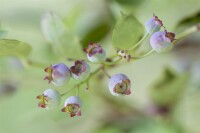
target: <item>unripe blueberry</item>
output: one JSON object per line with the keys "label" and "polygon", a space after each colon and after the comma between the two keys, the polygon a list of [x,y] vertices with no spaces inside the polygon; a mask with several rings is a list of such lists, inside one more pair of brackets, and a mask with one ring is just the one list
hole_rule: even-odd
{"label": "unripe blueberry", "polygon": [[79,97],[75,96],[70,96],[70,97],[66,99],[64,106],[64,108],[60,111],[65,112],[71,113],[70,114],[71,117],[77,116],[81,116],[81,101]]}
{"label": "unripe blueberry", "polygon": [[123,95],[130,95],[131,93],[130,86],[131,88],[131,83],[129,79],[126,75],[122,74],[117,74],[113,76],[112,76],[109,81],[109,89],[112,95],[116,96]]}
{"label": "unripe blueberry", "polygon": [[50,84],[52,82],[54,85],[59,86],[63,85],[64,83],[70,79],[71,74],[69,69],[65,64],[62,63],[56,64],[48,67],[43,70],[49,74],[48,76],[45,76],[44,80],[48,80]]}
{"label": "unripe blueberry", "polygon": [[60,101],[61,101],[61,97],[59,93],[60,92],[55,91],[57,90],[50,89],[48,89],[44,91],[42,95],[38,95],[36,98],[40,100],[40,102],[38,104],[39,107],[48,109],[52,109],[59,105]]}
{"label": "unripe blueberry", "polygon": [[104,49],[98,44],[94,43],[90,43],[87,48],[82,49],[85,50],[83,51],[87,53],[88,60],[92,62],[97,63],[105,60],[106,56],[106,53]]}
{"label": "unripe blueberry", "polygon": [[172,48],[172,42],[174,41],[175,35],[174,33],[165,31],[157,31],[159,32],[155,32],[152,36],[151,35],[150,42],[152,49],[159,53],[162,52],[164,52]]}
{"label": "unripe blueberry", "polygon": [[154,14],[153,17],[149,20],[146,22],[145,27],[146,31],[150,34],[154,34],[152,33],[159,31],[160,29],[163,25],[162,21],[156,16]]}
{"label": "unripe blueberry", "polygon": [[77,80],[83,80],[89,76],[90,72],[90,68],[88,64],[84,61],[75,61],[74,66],[71,67],[70,70],[72,74],[72,77]]}

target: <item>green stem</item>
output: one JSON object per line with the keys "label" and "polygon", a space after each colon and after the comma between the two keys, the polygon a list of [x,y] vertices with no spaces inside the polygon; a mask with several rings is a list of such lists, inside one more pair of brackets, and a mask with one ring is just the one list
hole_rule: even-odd
{"label": "green stem", "polygon": [[76,86],[73,87],[67,91],[62,94],[61,93],[61,97],[67,94],[72,91],[75,87]]}
{"label": "green stem", "polygon": [[100,62],[104,65],[113,65],[119,62],[122,58],[118,58],[117,60],[110,62],[104,62],[106,61],[102,62]]}
{"label": "green stem", "polygon": [[132,58],[130,59],[138,59],[143,58],[150,55],[154,52],[153,48],[152,50],[141,56],[130,57]]}
{"label": "green stem", "polygon": [[[82,60],[80,59],[68,58],[67,57],[67,61],[73,61]],[[89,60],[83,59],[85,62],[91,63]]]}
{"label": "green stem", "polygon": [[[200,24],[198,24],[196,25],[191,27],[186,30],[178,35],[176,38],[176,40],[179,40],[191,34],[200,30],[199,26],[200,28]],[[174,41],[173,44],[174,44],[178,41]]]}
{"label": "green stem", "polygon": [[110,79],[111,77],[105,69],[105,67],[102,67],[102,70],[105,75]]}
{"label": "green stem", "polygon": [[80,88],[78,86],[77,91],[77,96],[79,96],[79,94]]}
{"label": "green stem", "polygon": [[126,51],[131,51],[138,47],[148,36],[150,34],[146,33],[145,34],[140,41],[139,41],[133,46]]}
{"label": "green stem", "polygon": [[23,65],[25,69],[26,68],[29,68],[30,66],[30,65],[26,58],[21,56],[18,56],[18,57]]}
{"label": "green stem", "polygon": [[108,58],[110,59],[114,59],[112,58],[118,57],[118,54],[113,54],[113,55]]}
{"label": "green stem", "polygon": [[89,86],[89,79],[86,83],[86,90],[89,90],[90,86],[89,88],[90,84]]}
{"label": "green stem", "polygon": [[103,67],[101,67],[97,68],[94,72],[90,73],[89,77],[88,75],[88,78],[81,82],[75,85],[70,89],[62,94],[60,95],[63,96],[67,94],[71,91],[76,88],[78,88],[83,84],[88,82],[92,76],[99,72],[102,68]]}
{"label": "green stem", "polygon": [[27,61],[29,65],[34,67],[43,68],[47,66],[47,65],[42,63],[28,60],[29,61]]}

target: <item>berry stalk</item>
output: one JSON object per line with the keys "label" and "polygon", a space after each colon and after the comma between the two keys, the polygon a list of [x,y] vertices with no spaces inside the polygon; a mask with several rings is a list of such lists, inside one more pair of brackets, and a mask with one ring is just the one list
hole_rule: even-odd
{"label": "berry stalk", "polygon": [[128,51],[130,52],[131,51],[138,47],[138,46],[142,44],[142,43],[149,35],[149,33],[147,31],[145,34],[141,39],[141,41],[140,39],[137,43],[127,50]]}
{"label": "berry stalk", "polygon": [[88,76],[88,78],[81,82],[75,85],[70,89],[62,94],[60,95],[63,96],[67,94],[73,90],[73,89],[78,88],[82,85],[86,83],[87,85],[89,81],[92,76],[99,72],[102,68],[102,67],[103,66],[99,67],[93,72],[89,74],[91,75]]}

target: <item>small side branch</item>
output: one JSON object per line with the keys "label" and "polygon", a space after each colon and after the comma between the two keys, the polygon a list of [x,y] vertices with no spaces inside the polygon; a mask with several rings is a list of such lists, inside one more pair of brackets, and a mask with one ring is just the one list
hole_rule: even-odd
{"label": "small side branch", "polygon": [[136,56],[130,58],[132,59],[138,59],[143,58],[150,55],[154,52],[153,48],[152,50],[141,56]]}
{"label": "small side branch", "polygon": [[89,82],[90,78],[97,73],[103,68],[101,67],[97,68],[94,72],[90,73],[89,77],[88,75],[88,78],[81,82],[75,85],[70,89],[62,94],[60,95],[63,96],[67,94],[73,90],[73,89],[78,88],[82,85]]}
{"label": "small side branch", "polygon": [[102,70],[105,75],[110,79],[111,77],[105,69],[105,67],[102,67]]}
{"label": "small side branch", "polygon": [[131,51],[138,47],[141,43],[142,44],[143,41],[147,38],[149,34],[148,35],[147,31],[140,41],[126,51]]}

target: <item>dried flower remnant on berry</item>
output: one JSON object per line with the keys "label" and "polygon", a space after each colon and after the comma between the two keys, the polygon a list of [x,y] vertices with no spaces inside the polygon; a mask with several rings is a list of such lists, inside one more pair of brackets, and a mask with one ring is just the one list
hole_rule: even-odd
{"label": "dried flower remnant on berry", "polygon": [[71,117],[77,116],[81,116],[81,101],[79,97],[75,96],[70,96],[70,97],[66,99],[64,106],[64,108],[60,111],[69,113]]}
{"label": "dried flower remnant on berry", "polygon": [[165,31],[166,35],[165,33],[165,36],[170,39],[171,43],[175,40],[175,33]]}
{"label": "dried flower remnant on berry", "polygon": [[153,18],[156,24],[160,26],[163,26],[163,23],[162,22],[157,16],[153,15]]}
{"label": "dried flower remnant on berry", "polygon": [[47,107],[47,102],[48,104],[49,99],[46,95],[45,97],[43,93],[42,95],[38,95],[36,98],[40,100],[39,104],[38,102],[38,107],[45,108]]}
{"label": "dried flower remnant on berry", "polygon": [[109,89],[112,95],[116,96],[123,95],[130,95],[131,93],[131,89],[130,91],[131,84],[130,80],[126,75],[122,74],[117,74],[113,76],[112,76],[109,81]]}
{"label": "dried flower remnant on berry", "polygon": [[152,34],[160,30],[160,29],[163,25],[162,21],[156,16],[154,14],[153,17],[149,20],[147,21],[145,26],[146,30],[149,34]]}
{"label": "dried flower remnant on berry", "polygon": [[75,60],[74,66],[71,67],[70,70],[72,74],[72,77],[77,80],[82,80],[88,77],[90,73],[90,68],[88,64],[84,61],[81,61],[77,60],[76,62]]}
{"label": "dried flower remnant on berry", "polygon": [[60,94],[55,90],[51,89],[48,89],[44,91],[42,95],[38,95],[36,98],[40,100],[39,104],[38,102],[38,107],[42,108],[51,109],[52,109],[59,105],[61,98]]}
{"label": "dried flower remnant on berry", "polygon": [[106,52],[105,51],[101,46],[101,45],[94,43],[89,43],[88,47],[83,49],[84,52],[88,54],[87,55],[89,61],[97,63],[105,60],[106,56]]}

